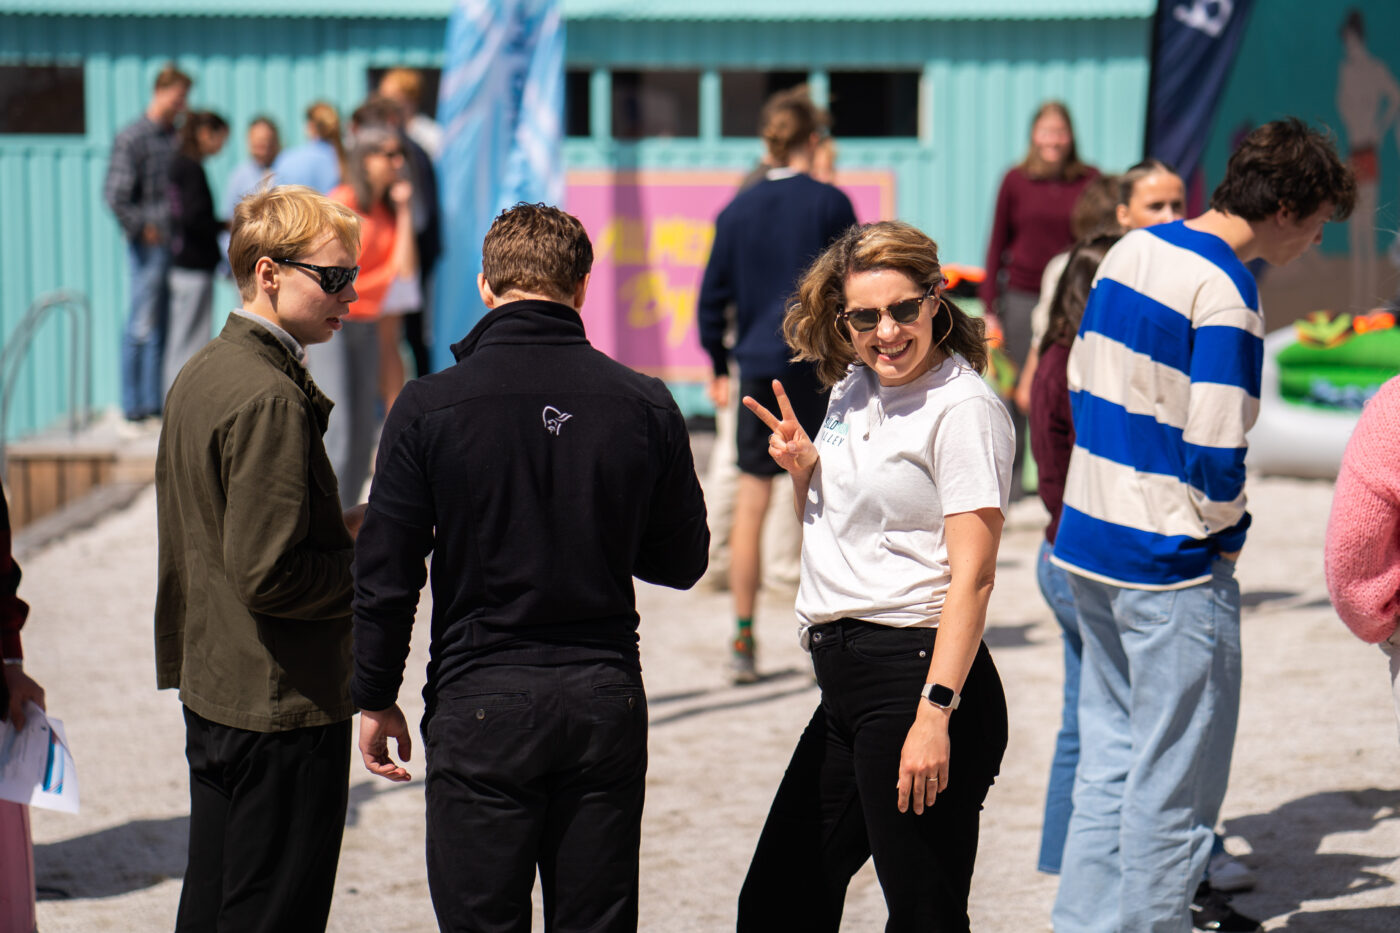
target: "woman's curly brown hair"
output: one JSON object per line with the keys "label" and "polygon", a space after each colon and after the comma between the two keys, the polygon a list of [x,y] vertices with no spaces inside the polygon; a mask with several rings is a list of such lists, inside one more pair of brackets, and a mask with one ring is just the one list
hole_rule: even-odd
{"label": "woman's curly brown hair", "polygon": [[[934,290],[944,282],[935,242],[912,225],[894,220],[851,227],[822,253],[805,272],[783,319],[783,335],[794,354],[793,361],[814,361],[820,382],[828,388],[843,379],[852,363],[862,365],[855,351],[846,326],[838,319],[845,302],[844,288],[847,279],[857,273],[886,269],[901,272],[922,288]],[[938,349],[963,356],[978,373],[985,371],[988,360],[984,321],[969,316],[941,294],[933,318],[945,313],[951,316],[951,330]],[[941,332],[946,325],[939,325],[935,329]]]}

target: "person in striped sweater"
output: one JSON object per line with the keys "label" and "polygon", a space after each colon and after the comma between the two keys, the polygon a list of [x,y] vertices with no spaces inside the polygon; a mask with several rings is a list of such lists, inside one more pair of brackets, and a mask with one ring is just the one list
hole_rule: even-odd
{"label": "person in striped sweater", "polygon": [[[1053,923],[1059,933],[1130,930],[1151,933],[1187,931],[1193,922],[1190,906],[1209,860],[1215,823],[1224,796],[1238,715],[1240,686],[1239,589],[1233,572],[1251,520],[1244,503],[1246,435],[1258,412],[1264,327],[1256,283],[1245,263],[1261,258],[1275,265],[1290,263],[1320,241],[1324,223],[1348,217],[1355,201],[1355,181],[1328,138],[1294,118],[1259,126],[1237,148],[1206,213],[1194,219],[1130,232],[1104,257],[1067,367],[1075,433],[1053,561],[1070,573],[1083,641],[1079,718],[1082,750]],[[1195,923],[1212,929],[1255,930],[1258,924],[1226,908]]]}

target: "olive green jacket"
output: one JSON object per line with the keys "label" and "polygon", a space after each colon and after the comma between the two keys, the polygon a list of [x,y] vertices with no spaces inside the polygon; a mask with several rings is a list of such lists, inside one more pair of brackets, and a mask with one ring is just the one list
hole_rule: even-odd
{"label": "olive green jacket", "polygon": [[157,678],[159,688],[178,687],[183,704],[207,720],[250,731],[273,732],[343,721],[354,713],[349,693],[353,543],[343,521],[336,479],[321,442],[333,403],[315,386],[308,372],[271,330],[236,314],[230,316],[220,335],[195,355],[177,377],[167,398],[156,469],[160,574],[155,614]]}

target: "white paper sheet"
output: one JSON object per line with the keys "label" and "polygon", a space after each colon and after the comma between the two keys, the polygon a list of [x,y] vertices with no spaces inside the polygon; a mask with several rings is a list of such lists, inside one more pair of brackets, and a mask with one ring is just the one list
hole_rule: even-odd
{"label": "white paper sheet", "polygon": [[26,722],[23,730],[16,730],[9,720],[0,725],[0,799],[71,813],[79,812],[79,796],[76,770],[61,721],[47,717],[33,702],[26,705]]}

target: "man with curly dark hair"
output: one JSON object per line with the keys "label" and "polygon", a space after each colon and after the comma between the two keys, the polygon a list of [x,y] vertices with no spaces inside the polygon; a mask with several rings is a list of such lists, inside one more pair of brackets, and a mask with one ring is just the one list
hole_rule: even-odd
{"label": "man with curly dark hair", "polygon": [[1083,644],[1079,719],[1082,748],[1053,924],[1059,930],[1184,930],[1192,920],[1202,929],[1249,931],[1261,928],[1208,890],[1197,892],[1210,856],[1215,825],[1226,788],[1239,711],[1241,675],[1239,587],[1233,572],[1251,521],[1244,502],[1246,435],[1258,413],[1265,327],[1255,280],[1244,263],[1261,258],[1277,266],[1292,262],[1320,241],[1325,223],[1346,218],[1356,202],[1355,179],[1326,136],[1294,118],[1259,126],[1237,148],[1205,215],[1130,232],[1104,256],[1067,368],[1076,434],[1052,561],[1070,573]]}

